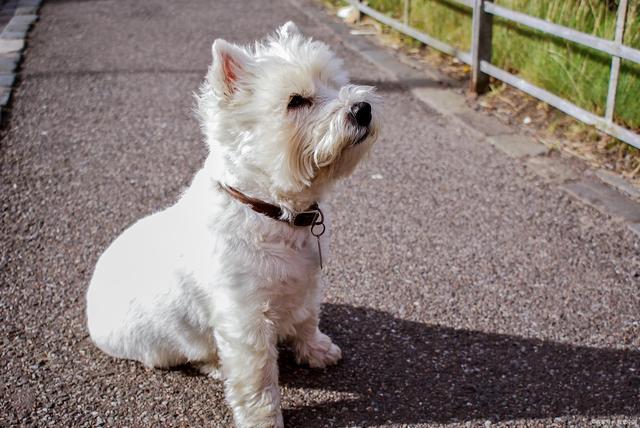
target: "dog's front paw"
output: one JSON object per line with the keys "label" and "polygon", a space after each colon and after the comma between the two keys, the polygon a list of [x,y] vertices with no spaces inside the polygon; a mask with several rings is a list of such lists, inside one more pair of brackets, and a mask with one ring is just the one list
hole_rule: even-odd
{"label": "dog's front paw", "polygon": [[279,390],[277,386],[274,386],[266,388],[260,392],[252,394],[243,401],[236,404],[232,404],[232,408],[236,427],[241,428],[283,428],[284,426],[280,403]]}
{"label": "dog's front paw", "polygon": [[340,348],[332,342],[332,340],[326,335],[317,330],[316,333],[312,339],[306,342],[298,344],[296,347],[296,360],[299,364],[306,363],[312,368],[323,368],[329,365],[334,365],[342,358],[342,354]]}

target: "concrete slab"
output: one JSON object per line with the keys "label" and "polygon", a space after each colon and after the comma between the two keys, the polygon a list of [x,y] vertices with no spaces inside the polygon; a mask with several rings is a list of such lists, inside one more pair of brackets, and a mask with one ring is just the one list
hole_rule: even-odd
{"label": "concrete slab", "polygon": [[588,177],[584,177],[577,181],[563,184],[560,188],[582,202],[594,208],[604,214],[626,221],[633,223],[640,223],[640,204],[629,199],[613,188],[594,178]]}
{"label": "concrete slab", "polygon": [[19,0],[18,5],[18,7],[38,7],[41,5],[42,1],[43,0]]}
{"label": "concrete slab", "polygon": [[7,54],[5,55],[0,55],[0,73],[7,74],[12,73],[16,68],[20,58],[20,56],[16,54]]}
{"label": "concrete slab", "polygon": [[38,16],[34,14],[29,14],[31,15],[20,15],[14,16],[11,20],[9,24],[22,25],[30,25],[38,19]]}
{"label": "concrete slab", "polygon": [[433,80],[440,81],[449,86],[459,86],[461,83],[450,78],[437,70],[430,68],[426,64],[419,61],[411,57],[401,53],[397,56],[397,60],[398,60],[406,65],[411,68]]}
{"label": "concrete slab", "polygon": [[11,96],[11,88],[9,87],[0,87],[0,106],[4,107],[5,106],[7,105]]}
{"label": "concrete slab", "polygon": [[424,74],[401,62],[390,52],[380,49],[375,48],[364,49],[360,50],[361,55],[377,65],[384,70],[398,79],[415,78],[424,77]]}
{"label": "concrete slab", "polygon": [[417,87],[411,89],[411,93],[417,98],[424,102],[438,112],[444,115],[452,115],[456,113],[462,113],[468,110],[469,108],[466,104],[464,98],[448,89],[435,88],[431,87]]}
{"label": "concrete slab", "polygon": [[19,52],[24,48],[24,40],[20,39],[18,40],[0,39],[0,55],[8,53]]}
{"label": "concrete slab", "polygon": [[0,35],[0,39],[8,39],[10,40],[25,39],[27,32],[26,30],[20,31],[6,31],[6,28]]}
{"label": "concrete slab", "polygon": [[634,186],[626,180],[621,176],[612,172],[605,170],[596,170],[595,175],[601,180],[637,201],[640,201],[640,189]]}
{"label": "concrete slab", "polygon": [[579,176],[578,172],[573,169],[565,162],[545,156],[536,156],[527,158],[526,163],[527,167],[547,182],[560,184],[570,180],[577,180]]}
{"label": "concrete slab", "polygon": [[21,6],[23,7],[18,7],[15,12],[15,15],[33,15],[37,14],[38,6]]}
{"label": "concrete slab", "polygon": [[466,111],[455,113],[455,116],[459,118],[468,128],[477,132],[485,136],[494,136],[504,134],[509,134],[514,131],[506,125],[503,124],[493,117],[487,115],[473,110],[469,108]]}
{"label": "concrete slab", "polygon": [[3,87],[11,87],[13,84],[15,80],[15,74],[0,74],[0,86]]}
{"label": "concrete slab", "polygon": [[20,22],[10,22],[14,20],[13,19],[12,17],[12,20],[5,26],[4,31],[11,32],[18,32],[22,31],[27,32],[30,28],[31,24],[24,23]]}
{"label": "concrete slab", "polygon": [[504,135],[497,135],[488,138],[488,142],[501,151],[514,158],[530,157],[542,155],[548,153],[547,147],[530,137],[517,134],[508,134]]}
{"label": "concrete slab", "polygon": [[17,15],[13,17],[5,27],[3,31],[10,32],[25,32],[29,30],[31,26],[37,19],[37,15]]}

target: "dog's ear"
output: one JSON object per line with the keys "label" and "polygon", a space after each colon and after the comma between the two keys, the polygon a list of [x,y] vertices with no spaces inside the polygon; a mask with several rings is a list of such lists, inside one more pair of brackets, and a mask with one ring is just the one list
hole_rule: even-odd
{"label": "dog's ear", "polygon": [[216,39],[212,45],[213,63],[210,72],[209,81],[218,97],[226,99],[231,99],[242,83],[246,79],[250,65],[251,57],[241,48],[222,39]]}
{"label": "dog's ear", "polygon": [[290,21],[288,21],[277,30],[278,35],[279,34],[280,38],[286,38],[290,37],[294,35],[302,35],[302,33],[294,22]]}

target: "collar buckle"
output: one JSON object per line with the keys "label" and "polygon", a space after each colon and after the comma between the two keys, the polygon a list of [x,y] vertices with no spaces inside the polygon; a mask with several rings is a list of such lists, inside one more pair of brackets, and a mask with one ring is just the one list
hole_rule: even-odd
{"label": "collar buckle", "polygon": [[[321,213],[318,208],[297,213],[294,217],[291,222],[294,226],[305,227],[313,226],[314,224],[318,223],[318,219],[321,218]],[[324,220],[322,219],[319,221],[321,222]]]}

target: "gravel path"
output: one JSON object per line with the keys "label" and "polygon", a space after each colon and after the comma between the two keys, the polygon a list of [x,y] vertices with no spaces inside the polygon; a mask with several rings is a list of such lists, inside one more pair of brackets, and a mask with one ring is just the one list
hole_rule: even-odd
{"label": "gravel path", "polygon": [[[375,82],[385,98],[387,117],[383,136],[368,161],[336,191],[330,202],[334,206],[333,259],[325,271],[328,286],[323,327],[343,349],[344,361],[336,367],[321,371],[295,367],[288,351],[280,353],[284,415],[289,426],[413,426],[485,424],[611,426],[640,424],[640,240],[619,224],[578,203],[527,171],[524,167],[427,108],[348,47],[324,24],[330,19],[306,0],[225,2],[152,0],[46,1],[30,38],[8,125],[0,142],[0,330],[1,334],[0,425],[75,426],[229,426],[231,416],[222,403],[221,385],[188,369],[150,372],[137,363],[110,359],[91,344],[84,323],[84,294],[96,259],[116,235],[137,218],[173,203],[207,154],[192,112],[192,97],[210,61],[210,46],[216,36],[239,42],[252,42],[291,18],[307,33],[334,45],[356,81]],[[301,12],[300,5],[311,8],[312,14]]]}

